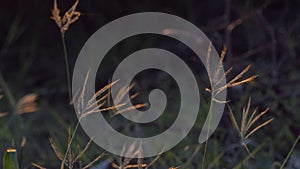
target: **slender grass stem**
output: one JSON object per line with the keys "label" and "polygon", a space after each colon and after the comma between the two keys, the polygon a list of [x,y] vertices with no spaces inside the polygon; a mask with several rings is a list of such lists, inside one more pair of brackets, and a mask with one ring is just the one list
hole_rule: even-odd
{"label": "slender grass stem", "polygon": [[65,62],[67,77],[68,88],[69,98],[70,104],[72,100],[71,89],[71,82],[70,75],[69,62],[67,50],[65,39],[65,35],[64,32],[61,31],[61,36],[63,47]]}
{"label": "slender grass stem", "polygon": [[203,157],[202,160],[202,167],[200,168],[205,169],[205,162],[207,151],[208,141],[205,142]]}
{"label": "slender grass stem", "polygon": [[[208,120],[210,121],[208,121],[207,136],[204,148],[204,150],[202,162],[202,167],[200,168],[205,169],[205,163],[207,151],[208,144],[208,140],[210,132],[211,120],[212,116],[211,113],[213,113],[209,111],[208,116]],[[212,108],[214,103],[214,102],[212,99],[211,106]],[[215,95],[211,96],[214,97],[214,96]]]}
{"label": "slender grass stem", "polygon": [[75,135],[80,123],[80,121],[78,121],[72,134],[69,144],[68,143],[67,149],[64,156],[63,161],[62,161],[60,169],[64,169],[64,167],[66,159],[71,147],[71,145],[75,136]]}
{"label": "slender grass stem", "polygon": [[297,144],[300,139],[300,134],[299,134],[294,143],[288,154],[282,164],[280,168],[281,169],[283,169],[289,158],[292,154],[292,153],[295,148]]}

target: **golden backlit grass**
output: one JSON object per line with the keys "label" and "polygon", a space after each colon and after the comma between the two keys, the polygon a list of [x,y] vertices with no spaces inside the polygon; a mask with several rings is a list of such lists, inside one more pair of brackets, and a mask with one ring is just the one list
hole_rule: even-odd
{"label": "golden backlit grass", "polygon": [[[249,98],[247,106],[243,108],[242,113],[242,118],[239,126],[235,117],[232,110],[228,104],[229,114],[229,116],[232,124],[234,128],[238,133],[241,140],[242,145],[243,145],[251,157],[255,158],[254,157],[251,153],[246,143],[249,138],[256,132],[263,127],[267,125],[274,120],[271,118],[263,122],[259,122],[259,119],[268,112],[269,109],[268,108],[263,111],[259,112],[261,113],[257,113],[258,111],[258,107],[256,107],[252,112],[250,116],[250,114],[251,98]],[[255,123],[258,123],[257,126],[254,126]]]}

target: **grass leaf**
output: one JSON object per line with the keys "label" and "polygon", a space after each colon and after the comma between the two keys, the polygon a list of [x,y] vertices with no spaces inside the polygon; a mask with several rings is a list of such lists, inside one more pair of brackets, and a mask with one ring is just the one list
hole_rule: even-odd
{"label": "grass leaf", "polygon": [[283,169],[288,160],[291,155],[297,144],[300,139],[300,134],[299,134],[294,143],[288,154],[282,164],[280,168],[281,169]]}
{"label": "grass leaf", "polygon": [[3,161],[3,169],[19,169],[18,161],[17,157],[17,153],[16,149],[13,148],[9,148],[9,150],[8,148],[4,154]]}

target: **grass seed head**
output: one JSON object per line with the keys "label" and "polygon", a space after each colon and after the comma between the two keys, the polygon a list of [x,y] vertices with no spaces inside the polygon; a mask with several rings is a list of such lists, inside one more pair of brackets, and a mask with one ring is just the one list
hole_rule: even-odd
{"label": "grass seed head", "polygon": [[59,9],[57,4],[57,0],[54,0],[54,4],[53,6],[51,20],[52,18],[60,29],[60,33],[61,32],[63,36],[68,29],[71,24],[77,21],[82,14],[81,12],[76,11],[77,6],[79,2],[79,0],[76,0],[76,1],[68,11],[67,10],[62,18],[60,15],[60,9]]}

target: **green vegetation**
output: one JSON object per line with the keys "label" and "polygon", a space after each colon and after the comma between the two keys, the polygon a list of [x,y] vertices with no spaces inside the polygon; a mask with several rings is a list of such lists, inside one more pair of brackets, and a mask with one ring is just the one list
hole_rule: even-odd
{"label": "green vegetation", "polygon": [[[2,25],[0,37],[0,155],[2,169],[33,168],[91,168],[98,169],[107,164],[112,168],[156,168],[217,169],[228,168],[241,169],[245,168],[270,169],[300,169],[300,153],[299,149],[300,131],[300,71],[299,66],[300,42],[300,2],[292,0],[243,1],[235,0],[200,1],[192,0],[175,2],[159,1],[111,1],[107,2],[69,1],[24,1],[18,0],[14,2],[5,2],[0,6],[1,12],[0,18]],[[99,28],[108,22],[127,14],[146,11],[158,11],[174,14],[186,19],[198,26],[211,39],[212,43],[220,53],[222,61],[226,69],[227,85],[218,90],[228,89],[228,100],[224,101],[227,105],[221,123],[211,138],[205,144],[198,144],[197,139],[203,125],[210,102],[211,89],[207,81],[207,72],[195,71],[201,92],[201,104],[199,116],[194,127],[187,137],[173,149],[156,157],[143,159],[121,158],[103,150],[91,141],[79,125],[71,100],[81,103],[83,90],[76,96],[71,97],[71,73],[78,54],[87,39]],[[145,130],[144,134],[149,135],[164,131],[174,120],[173,110],[177,109],[176,105],[168,107],[161,118],[145,127],[126,122],[115,111],[116,107],[123,107],[125,111],[133,108],[142,109],[147,106],[147,93],[141,92],[149,84],[157,86],[156,82],[142,78],[148,74],[138,75],[135,84],[119,93],[118,98],[125,96],[121,93],[132,89],[132,97],[135,107],[124,107],[122,101],[115,105],[111,105],[110,87],[118,82],[109,82],[113,71],[120,60],[116,56],[124,57],[136,50],[154,46],[170,50],[179,55],[192,67],[199,67],[203,66],[182,44],[157,36],[146,35],[127,39],[116,46],[106,55],[104,70],[99,70],[96,82],[97,92],[93,97],[97,98],[95,105],[119,131],[135,137],[140,129]],[[176,87],[172,86],[172,80],[168,79],[160,87],[171,94],[177,96]],[[95,111],[82,112],[83,116]],[[168,85],[173,87],[168,91]],[[173,99],[175,103],[180,99]]]}
{"label": "green vegetation", "polygon": [[19,167],[18,162],[16,149],[7,149],[4,155],[3,160],[3,169],[19,169]]}

